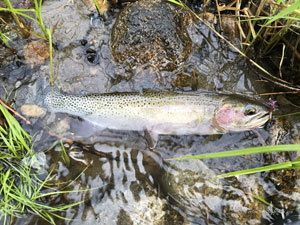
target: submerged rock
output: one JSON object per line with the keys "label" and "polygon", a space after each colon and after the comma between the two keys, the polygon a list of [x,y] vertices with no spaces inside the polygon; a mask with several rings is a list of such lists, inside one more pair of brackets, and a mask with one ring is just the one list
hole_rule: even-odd
{"label": "submerged rock", "polygon": [[[66,200],[73,200],[78,201],[83,198],[86,201],[76,213],[80,221],[78,224],[110,224],[114,225],[121,224],[151,224],[155,225],[172,224],[180,225],[184,224],[184,218],[174,209],[168,204],[167,200],[163,198],[158,191],[154,182],[154,175],[149,167],[149,163],[154,163],[157,173],[158,164],[150,157],[138,150],[128,148],[124,145],[117,146],[97,143],[97,155],[93,152],[92,148],[88,149],[87,146],[83,149],[75,144],[66,149],[68,153],[76,151],[76,160],[71,156],[68,168],[63,164],[59,151],[55,151],[51,152],[52,162],[58,162],[57,172],[60,176],[57,177],[57,183],[73,180],[72,185],[81,189],[86,189],[91,188],[91,192],[85,192],[67,193],[65,196]],[[73,215],[74,209],[68,208],[65,215]],[[82,172],[81,179],[75,179],[73,178]],[[89,165],[87,169],[86,163]]]}
{"label": "submerged rock", "polygon": [[165,173],[161,176],[162,191],[166,193],[187,216],[189,221],[193,224],[223,224],[225,220],[227,224],[260,224],[261,218],[262,220],[263,211],[266,207],[263,203],[251,197],[251,193],[263,198],[264,198],[264,194],[262,186],[259,184],[254,176],[250,177],[243,177],[241,181],[235,181],[230,183],[230,185],[226,184],[226,181],[216,179],[216,175],[213,170],[209,169],[204,163],[199,160],[185,160],[183,161],[172,161]]}
{"label": "submerged rock", "polygon": [[[63,47],[70,44],[72,41],[77,40],[84,38],[87,32],[90,27],[90,19],[88,14],[89,10],[87,10],[88,7],[81,1],[58,1],[48,0],[43,3],[42,7],[42,11],[43,19],[45,26],[51,30],[52,34],[52,41],[58,46]],[[32,29],[38,33],[42,33],[38,24],[36,23],[32,23]]]}
{"label": "submerged rock", "polygon": [[221,196],[223,192],[222,185],[218,180],[214,179],[215,173],[211,170],[203,163],[199,160],[185,160],[183,161],[172,161],[170,165],[168,165],[166,172],[162,176],[160,181],[164,192],[169,195],[171,199],[173,199],[186,214],[192,216],[192,217],[197,215],[197,223],[201,224],[205,224],[208,210],[219,211],[218,206],[222,200]]}
{"label": "submerged rock", "polygon": [[192,43],[186,28],[187,28],[189,19],[186,12],[160,0],[141,0],[132,4],[128,4],[120,13],[114,25],[111,36],[111,40],[112,54],[116,60],[127,65],[132,68],[135,66],[144,64],[153,66],[161,70],[173,71],[180,63],[184,62],[190,53],[192,48]]}

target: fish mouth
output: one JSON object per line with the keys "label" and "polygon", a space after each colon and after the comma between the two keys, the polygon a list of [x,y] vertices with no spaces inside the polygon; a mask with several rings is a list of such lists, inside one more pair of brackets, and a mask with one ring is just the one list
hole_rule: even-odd
{"label": "fish mouth", "polygon": [[227,131],[232,131],[236,132],[247,131],[259,128],[263,128],[265,124],[270,118],[270,113],[265,111],[264,111],[251,116],[248,116],[247,118],[247,122],[246,122],[242,125],[240,124],[235,127],[228,127],[230,128],[224,127],[220,127]]}
{"label": "fish mouth", "polygon": [[258,113],[258,114],[253,116],[249,122],[252,123],[253,123],[253,129],[258,128],[262,128],[266,122],[270,119],[270,113],[268,112],[260,112],[262,113]]}

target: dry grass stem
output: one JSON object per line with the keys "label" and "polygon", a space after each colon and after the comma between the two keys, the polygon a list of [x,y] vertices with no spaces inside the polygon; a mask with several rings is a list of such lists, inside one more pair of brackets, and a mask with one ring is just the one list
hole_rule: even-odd
{"label": "dry grass stem", "polygon": [[31,125],[31,122],[27,119],[21,115],[13,109],[6,104],[0,99],[0,104],[2,105],[7,109],[17,116],[23,120],[28,124]]}
{"label": "dry grass stem", "polygon": [[281,60],[280,61],[279,68],[279,72],[281,79],[282,77],[282,64],[284,59],[285,51],[285,44],[283,44],[282,51]]}

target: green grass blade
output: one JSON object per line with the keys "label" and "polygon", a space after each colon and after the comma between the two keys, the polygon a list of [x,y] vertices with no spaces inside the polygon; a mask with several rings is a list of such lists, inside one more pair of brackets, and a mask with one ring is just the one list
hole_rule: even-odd
{"label": "green grass blade", "polygon": [[5,3],[8,9],[10,10],[13,17],[15,21],[21,29],[22,25],[22,23],[19,19],[17,15],[15,13],[13,9],[14,9],[11,4],[10,1],[11,0],[4,0]]}
{"label": "green grass blade", "polygon": [[[10,8],[4,8],[0,7],[0,11],[8,11],[16,13],[23,12],[35,12],[35,10],[33,9],[18,9],[14,8],[8,9]],[[32,18],[31,16],[30,18]]]}
{"label": "green grass blade", "polygon": [[55,85],[54,84],[53,66],[53,54],[52,56],[53,52],[52,43],[52,38],[50,29],[47,28],[46,30],[48,39],[49,41],[49,48],[50,62],[51,78],[51,86]]}
{"label": "green grass blade", "polygon": [[273,170],[286,169],[291,169],[292,167],[292,162],[283,162],[285,163],[280,163],[278,164],[261,167],[251,169],[243,170],[232,172],[227,173],[223,174],[217,176],[217,178],[227,178],[229,177],[243,175],[256,173],[260,172],[264,172]]}
{"label": "green grass blade", "polygon": [[1,32],[1,29],[0,32],[0,41],[1,39],[3,43],[9,48],[11,48],[11,47],[8,42],[8,40],[10,40],[6,35]]}
{"label": "green grass blade", "polygon": [[34,22],[38,23],[38,21],[32,17],[26,14],[22,13],[22,11],[29,12],[27,11],[33,12],[35,11],[29,10],[20,10],[14,9],[0,8],[0,11],[9,11],[9,12],[23,16],[29,19],[34,21]]}
{"label": "green grass blade", "polygon": [[70,164],[70,159],[67,153],[62,140],[60,142],[61,149],[60,153],[61,157],[67,166],[68,165]]}
{"label": "green grass blade", "polygon": [[297,159],[293,161],[292,162],[292,168],[295,169],[300,169],[300,158]]}
{"label": "green grass blade", "polygon": [[[70,220],[54,212],[61,212],[73,206],[80,205],[82,201],[69,204],[68,205],[54,206],[47,205],[44,201],[50,196],[74,192],[73,190],[67,191],[58,190],[52,191],[47,187],[52,171],[49,174],[46,179],[40,180],[35,172],[32,168],[32,164],[36,159],[33,152],[31,138],[29,134],[24,131],[18,122],[1,103],[0,106],[0,112],[6,121],[5,126],[0,126],[0,200],[0,221],[3,222],[13,221],[13,218],[28,213],[28,209],[50,223],[55,224],[53,217],[55,216],[64,220]],[[76,192],[83,192],[93,189],[88,189],[86,190],[76,190]],[[43,193],[45,189],[48,193]]]}
{"label": "green grass blade", "polygon": [[34,0],[35,8],[35,12],[38,22],[43,33],[45,38],[47,38],[48,37],[46,28],[45,27],[43,21],[41,12],[42,0],[38,1],[40,2],[38,4],[37,0]]}
{"label": "green grass blade", "polygon": [[187,156],[175,158],[167,159],[164,160],[177,160],[196,159],[214,158],[229,157],[245,155],[262,153],[273,152],[295,151],[300,151],[300,144],[288,144],[286,145],[277,145],[269,146],[255,147],[242,149],[236,150],[232,150],[224,152],[219,152],[213,153],[203,154],[192,156]]}
{"label": "green grass blade", "polygon": [[298,0],[299,1],[295,1],[293,4],[279,12],[277,15],[273,16],[273,18],[267,21],[266,26],[272,23],[277,20],[282,19],[282,18],[285,19],[288,14],[292,14],[294,11],[300,8],[300,1]]}
{"label": "green grass blade", "polygon": [[174,0],[167,0],[170,2],[178,5],[182,7],[185,7],[185,5],[179,0],[180,1]]}
{"label": "green grass blade", "polygon": [[[96,0],[92,0],[97,9],[101,16],[103,16],[103,11],[102,11],[98,1]],[[104,3],[105,2],[101,3],[104,4]],[[106,0],[104,0],[104,1],[105,1]]]}
{"label": "green grass blade", "polygon": [[251,196],[256,199],[260,201],[266,205],[273,207],[271,208],[277,208],[275,207],[270,203],[266,201],[266,200],[259,196],[251,193]]}

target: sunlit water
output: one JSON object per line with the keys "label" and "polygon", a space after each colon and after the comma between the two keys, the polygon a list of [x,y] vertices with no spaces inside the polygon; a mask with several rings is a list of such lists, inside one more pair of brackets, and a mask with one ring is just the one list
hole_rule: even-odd
{"label": "sunlit water", "polygon": [[[74,144],[64,144],[71,160],[69,164],[63,161],[59,144],[46,154],[46,170],[56,164],[54,181],[58,183],[73,180],[88,166],[85,172],[69,185],[68,190],[93,189],[56,196],[44,204],[54,205],[85,201],[77,207],[73,207],[59,214],[72,220],[55,219],[57,224],[264,224],[291,224],[299,220],[296,208],[300,198],[299,189],[299,176],[296,172],[282,171],[250,175],[218,180],[213,176],[226,172],[251,168],[296,159],[296,153],[262,155],[264,154],[218,159],[179,161],[165,161],[165,159],[187,155],[206,153],[272,144],[299,143],[300,117],[289,117],[269,123],[265,128],[253,131],[209,136],[160,136],[158,144],[154,150],[150,150],[142,134],[135,132],[100,130],[95,126],[78,118],[61,113],[53,114],[49,113],[41,118],[31,118],[33,126],[23,125],[31,134],[35,134],[35,151],[47,150],[57,138],[51,134],[71,139]],[[43,7],[44,19],[47,26],[56,28],[53,39],[55,44],[54,59],[55,82],[58,87],[69,93],[99,93],[121,91],[138,91],[145,89],[184,91],[215,90],[246,95],[251,95],[270,91],[268,84],[258,81],[245,61],[238,56],[202,24],[191,24],[188,29],[192,42],[192,49],[188,58],[174,70],[159,70],[148,65],[135,65],[132,69],[125,63],[116,62],[111,53],[110,35],[119,10],[110,14],[109,19],[105,22],[90,11],[81,3],[73,3],[69,1],[46,1]],[[1,94],[5,93],[3,87],[9,90],[17,86],[16,105],[18,109],[24,104],[31,104],[39,101],[40,88],[39,83],[49,82],[49,62],[37,68],[32,68],[26,64],[22,56],[22,48],[24,41],[16,39],[15,48],[19,51],[12,64],[3,64],[0,72]],[[15,220],[14,224],[49,224],[37,216],[25,216]],[[285,103],[285,99],[279,99],[279,115],[297,110]],[[259,196],[275,206],[268,206],[252,196]],[[263,103],[267,99],[257,99]]]}

